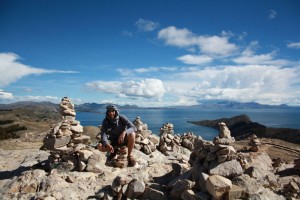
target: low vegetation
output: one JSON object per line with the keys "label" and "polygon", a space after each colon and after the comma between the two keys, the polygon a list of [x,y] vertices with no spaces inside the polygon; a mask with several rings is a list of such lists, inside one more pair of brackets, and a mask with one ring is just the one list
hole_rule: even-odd
{"label": "low vegetation", "polygon": [[[18,131],[27,130],[27,129],[25,126],[21,126],[17,124],[12,124],[14,125],[11,125],[7,127],[0,127],[0,140],[3,140],[13,138],[17,138],[21,137],[17,134]],[[1,124],[3,121],[0,122]],[[11,120],[6,120],[9,121]]]}

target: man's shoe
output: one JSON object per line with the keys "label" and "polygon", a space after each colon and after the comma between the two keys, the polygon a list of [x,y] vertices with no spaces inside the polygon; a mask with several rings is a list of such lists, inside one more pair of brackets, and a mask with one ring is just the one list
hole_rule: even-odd
{"label": "man's shoe", "polygon": [[131,167],[135,166],[136,165],[136,161],[133,156],[129,155],[131,156],[126,157],[128,158],[128,166]]}

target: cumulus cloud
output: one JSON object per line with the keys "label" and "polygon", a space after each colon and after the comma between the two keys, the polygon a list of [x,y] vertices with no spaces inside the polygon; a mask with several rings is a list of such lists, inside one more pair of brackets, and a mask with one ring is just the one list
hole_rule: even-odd
{"label": "cumulus cloud", "polygon": [[205,55],[193,55],[187,54],[189,55],[185,55],[177,58],[177,60],[179,60],[186,64],[202,64],[209,63],[213,61],[213,58],[209,56]]}
{"label": "cumulus cloud", "polygon": [[300,42],[295,42],[293,43],[288,43],[287,46],[289,48],[293,48],[300,49]]}
{"label": "cumulus cloud", "polygon": [[107,82],[103,81],[96,81],[87,83],[86,86],[89,88],[95,89],[98,91],[106,93],[116,94],[120,95],[124,95],[127,97],[141,97],[147,99],[156,99],[160,100],[163,96],[165,93],[165,89],[163,84],[161,80],[157,79],[144,79],[146,80],[136,81],[127,81],[123,82],[117,81],[111,81]]}
{"label": "cumulus cloud", "polygon": [[163,84],[171,88],[170,92],[176,92],[187,97],[190,97],[199,100],[223,99],[241,101],[253,101],[270,104],[277,104],[287,102],[296,101],[300,94],[299,82],[300,72],[299,68],[284,68],[276,66],[256,65],[246,65],[244,66],[227,66],[220,68],[206,68],[202,70],[178,73],[172,76],[178,81],[171,81],[165,80]]}
{"label": "cumulus cloud", "polygon": [[277,13],[275,10],[271,9],[269,11],[269,17],[268,15],[269,19],[274,19],[275,17],[276,19]]}
{"label": "cumulus cloud", "polygon": [[232,43],[229,42],[229,38],[230,32],[223,32],[222,36],[206,36],[202,35],[198,36],[193,33],[187,29],[186,28],[180,29],[177,28],[173,26],[170,26],[159,31],[158,34],[158,38],[164,40],[167,45],[169,45],[187,48],[187,50],[194,46],[198,47],[202,53],[207,54],[223,56],[226,56],[231,54],[238,49],[236,45]]}
{"label": "cumulus cloud", "polygon": [[133,76],[137,73],[139,74],[154,73],[169,72],[173,72],[179,69],[177,68],[179,67],[143,67],[139,68],[135,68],[133,69],[121,68],[116,70],[120,73],[122,74],[120,75],[127,76]]}
{"label": "cumulus cloud", "polygon": [[137,25],[138,30],[146,32],[152,31],[159,27],[159,23],[156,23],[152,21],[143,19],[139,19],[139,20],[135,22],[136,27]]}
{"label": "cumulus cloud", "polygon": [[0,100],[10,100],[14,99],[14,97],[12,93],[3,91],[4,90],[0,89]]}
{"label": "cumulus cloud", "polygon": [[202,52],[210,54],[223,55],[228,55],[232,53],[238,49],[236,45],[229,42],[227,37],[211,36],[200,36],[198,39],[199,46]]}
{"label": "cumulus cloud", "polygon": [[165,42],[167,45],[171,45],[181,47],[188,47],[196,44],[196,36],[186,28],[180,29],[175,28],[177,27],[171,26],[158,31],[158,38],[161,39],[165,40]]}
{"label": "cumulus cloud", "polygon": [[58,103],[61,99],[61,98],[54,96],[46,95],[48,96],[33,96],[27,95],[29,96],[18,96],[14,98],[18,101],[29,101],[40,102],[47,101],[55,103]]}
{"label": "cumulus cloud", "polygon": [[234,62],[240,64],[256,64],[275,65],[282,66],[291,65],[292,63],[292,62],[288,60],[282,59],[275,59],[276,52],[274,51],[270,53],[265,54],[255,55],[251,52],[246,50],[246,51],[239,56],[231,60]]}
{"label": "cumulus cloud", "polygon": [[19,56],[13,53],[0,53],[0,71],[4,73],[4,75],[0,76],[0,87],[4,87],[22,78],[22,77],[34,74],[38,75],[48,73],[76,73],[78,72],[70,71],[50,70],[39,68],[35,68],[25,65],[18,61],[20,59]]}

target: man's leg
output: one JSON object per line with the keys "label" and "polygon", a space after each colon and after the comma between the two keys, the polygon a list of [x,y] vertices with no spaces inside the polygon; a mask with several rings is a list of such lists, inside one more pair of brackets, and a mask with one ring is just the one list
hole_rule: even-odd
{"label": "man's leg", "polygon": [[128,152],[128,156],[131,156],[131,153],[133,149],[135,142],[135,132],[133,132],[129,134],[128,133],[127,138],[128,142],[127,143]]}

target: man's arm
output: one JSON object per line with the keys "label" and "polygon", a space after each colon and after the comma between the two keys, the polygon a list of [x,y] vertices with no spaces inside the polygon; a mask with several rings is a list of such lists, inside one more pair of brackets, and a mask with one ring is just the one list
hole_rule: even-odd
{"label": "man's arm", "polygon": [[125,133],[128,134],[134,132],[138,131],[137,130],[135,126],[126,116],[122,115],[119,117],[122,118],[121,121],[122,119],[125,126]]}
{"label": "man's arm", "polygon": [[107,126],[106,119],[104,119],[102,123],[101,136],[101,142],[104,146],[108,144],[107,131]]}

